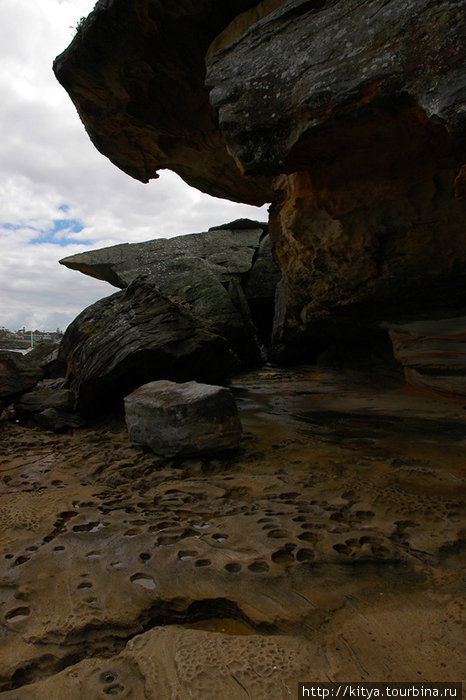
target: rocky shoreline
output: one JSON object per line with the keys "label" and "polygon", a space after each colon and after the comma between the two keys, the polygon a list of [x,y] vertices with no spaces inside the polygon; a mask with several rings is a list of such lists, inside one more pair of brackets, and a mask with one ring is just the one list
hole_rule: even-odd
{"label": "rocky shoreline", "polygon": [[[84,252],[61,261],[67,267],[109,282],[120,290],[81,312],[52,355],[0,353],[1,453],[0,696],[11,699],[106,697],[279,700],[295,696],[298,681],[456,681],[463,677],[466,367],[466,168],[465,13],[457,0],[329,0],[233,0],[226,5],[209,0],[100,0],[53,66],[95,146],[123,171],[145,183],[166,167],[203,192],[251,204],[270,203],[268,223],[240,219],[202,233]],[[196,402],[197,437],[185,424]]]}
{"label": "rocky shoreline", "polygon": [[244,430],[239,450],[227,455],[171,460],[130,445],[121,419],[113,418],[91,428],[59,434],[2,422],[2,576],[1,696],[9,699],[118,695],[125,697],[225,697],[284,698],[294,693],[298,680],[443,680],[459,678],[462,672],[462,553],[464,545],[464,410],[462,402],[438,399],[407,387],[398,377],[314,367],[283,369],[270,366],[236,378],[232,385]]}

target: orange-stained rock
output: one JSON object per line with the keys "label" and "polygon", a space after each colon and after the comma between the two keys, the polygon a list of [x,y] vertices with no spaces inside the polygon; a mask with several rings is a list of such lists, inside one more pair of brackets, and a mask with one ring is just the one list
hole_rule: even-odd
{"label": "orange-stained rock", "polygon": [[341,212],[332,208],[332,192],[325,207],[325,195],[315,185],[309,171],[278,177],[275,182],[278,202],[271,210],[270,230],[276,257],[282,267],[286,308],[283,324],[276,328],[274,343],[276,348],[285,347],[298,337],[306,344],[309,359],[324,341],[323,336],[330,334],[329,325],[352,325],[355,333],[358,324],[370,325],[387,317],[402,320],[408,312],[426,316],[427,310],[450,309],[449,317],[461,307],[466,294],[466,206],[454,197],[454,170],[444,170],[432,175],[404,185],[404,192],[395,182],[391,197],[387,191],[370,204],[367,200],[359,207],[355,198],[353,211]]}

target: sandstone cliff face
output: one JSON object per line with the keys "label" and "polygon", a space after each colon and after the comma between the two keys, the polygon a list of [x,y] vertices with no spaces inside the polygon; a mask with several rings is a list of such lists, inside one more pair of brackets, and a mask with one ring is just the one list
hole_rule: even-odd
{"label": "sandstone cliff face", "polygon": [[55,72],[72,97],[95,145],[127,172],[146,181],[159,167],[171,167],[189,182],[210,193],[249,202],[273,201],[270,223],[274,251],[284,274],[275,326],[274,349],[277,357],[293,354],[309,361],[332,339],[343,344],[350,335],[369,332],[385,320],[394,324],[409,320],[464,316],[466,293],[466,148],[465,11],[460,0],[390,1],[269,0],[231,3],[222,11],[206,0],[177,4],[176,10],[163,1],[135,0],[125,2],[100,3],[68,50],[56,60]]}
{"label": "sandstone cliff face", "polygon": [[297,337],[310,338],[305,351],[311,352],[317,336],[328,334],[329,325],[364,319],[367,324],[381,318],[462,306],[465,292],[466,219],[464,202],[454,197],[461,187],[460,169],[465,159],[464,137],[466,92],[464,38],[466,26],[464,7],[459,2],[317,2],[287,1],[208,58],[207,84],[229,149],[245,174],[275,173],[271,228],[277,256],[283,269],[286,316],[276,335],[277,350],[283,350]]}

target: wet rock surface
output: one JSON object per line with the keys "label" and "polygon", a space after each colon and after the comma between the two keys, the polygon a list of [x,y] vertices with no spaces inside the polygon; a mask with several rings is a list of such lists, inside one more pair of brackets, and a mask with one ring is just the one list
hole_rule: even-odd
{"label": "wet rock surface", "polygon": [[[268,182],[261,193],[270,203],[270,237],[283,274],[282,311],[272,343],[274,360],[312,361],[334,338],[344,348],[348,338],[347,328],[355,324],[362,339],[388,317],[401,324],[417,313],[417,318],[463,316],[466,293],[466,215],[464,195],[466,104],[463,4],[459,0],[377,1],[264,0],[260,3],[233,3],[226,12],[203,0],[182,4],[174,14],[165,2],[100,3],[72,44],[56,62],[57,75],[70,94],[95,144],[126,172],[146,180],[162,162],[204,191],[258,203],[259,180]],[[164,51],[166,38],[177,22],[182,36],[190,24],[190,37]],[[187,54],[199,69],[186,84]],[[209,126],[198,124],[205,113]],[[166,132],[176,113],[178,121]],[[167,102],[158,108],[161,93]]]}
{"label": "wet rock surface", "polygon": [[224,387],[202,384],[195,382],[177,383],[163,380],[143,385],[125,398],[125,418],[131,443],[150,447],[156,454],[167,457],[213,454],[238,447],[241,436],[241,425],[233,395],[230,390]]}
{"label": "wet rock surface", "polygon": [[220,458],[164,459],[130,445],[123,425],[106,422],[96,428],[51,437],[38,430],[2,423],[1,477],[0,666],[2,698],[73,697],[139,694],[146,697],[243,697],[246,688],[252,698],[287,697],[311,671],[313,680],[448,680],[462,676],[462,658],[465,424],[463,402],[430,396],[392,376],[306,367],[291,371],[268,367],[238,378],[233,385],[244,429],[240,453]]}

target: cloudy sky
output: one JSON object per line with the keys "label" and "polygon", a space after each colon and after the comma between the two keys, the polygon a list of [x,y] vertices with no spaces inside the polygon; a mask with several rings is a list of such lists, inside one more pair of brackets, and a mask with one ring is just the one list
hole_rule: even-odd
{"label": "cloudy sky", "polygon": [[95,0],[0,0],[2,19],[0,27],[0,119],[2,138],[0,142],[0,325],[15,331],[22,327],[50,330],[64,329],[84,307],[117,290],[109,285],[58,265],[58,260],[69,255],[122,242],[134,242],[205,230],[210,227],[242,216],[266,220],[266,210],[212,198],[189,187],[173,173],[161,170],[159,179],[143,185],[120,171],[93,147],[66,92],[57,82],[52,71],[52,60],[71,42],[77,22],[94,8]]}

